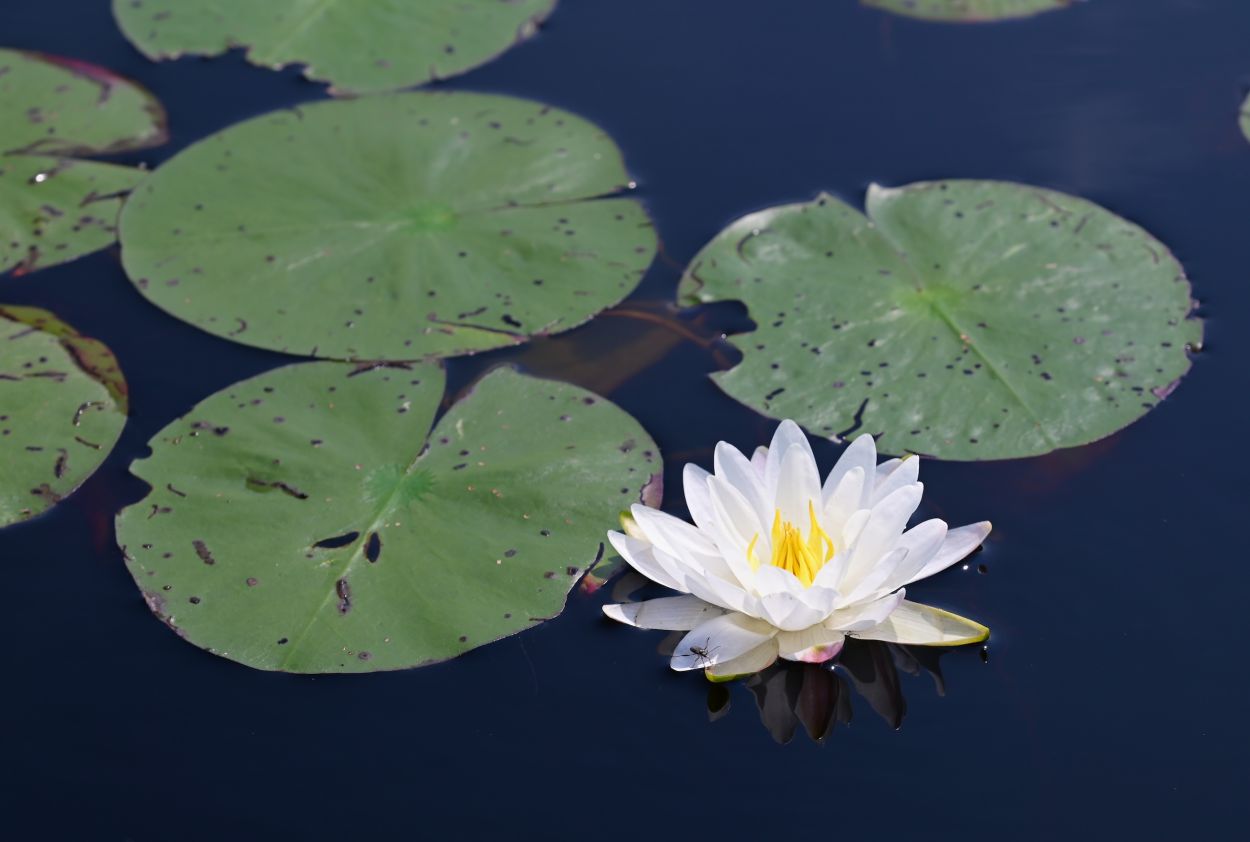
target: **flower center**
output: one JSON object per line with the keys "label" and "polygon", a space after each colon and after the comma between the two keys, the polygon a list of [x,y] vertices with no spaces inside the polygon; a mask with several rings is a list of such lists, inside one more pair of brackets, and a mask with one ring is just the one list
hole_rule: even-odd
{"label": "flower center", "polygon": [[[806,588],[812,585],[818,572],[836,554],[832,540],[820,525],[815,513],[813,504],[809,501],[809,511],[810,525],[808,535],[805,541],[800,529],[790,522],[783,520],[780,510],[776,510],[771,532],[772,555],[769,564],[788,571],[795,575]],[[761,562],[755,554],[755,548],[760,536],[758,532],[748,546],[747,557],[757,570]]]}

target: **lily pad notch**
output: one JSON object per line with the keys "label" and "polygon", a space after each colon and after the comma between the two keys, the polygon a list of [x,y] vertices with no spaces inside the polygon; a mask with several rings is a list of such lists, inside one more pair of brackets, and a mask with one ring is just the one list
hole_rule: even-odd
{"label": "lily pad notch", "polygon": [[117,217],[124,198],[145,175],[143,169],[81,160],[85,157],[134,151],[163,143],[167,139],[165,113],[154,97],[140,86],[99,67],[76,60],[23,51],[0,49],[0,270],[21,274],[69,261],[105,247],[115,241]]}
{"label": "lily pad notch", "polygon": [[0,527],[33,518],[61,502],[92,475],[112,451],[127,421],[128,387],[112,352],[100,341],[82,335],[47,311],[26,307],[0,306]]}
{"label": "lily pad notch", "polygon": [[883,453],[915,453],[953,460],[1020,458],[1096,441],[1132,423],[1171,394],[1191,366],[1190,352],[1200,348],[1203,334],[1183,268],[1164,245],[1137,226],[1088,201],[1041,188],[1004,182],[954,180],[868,190],[865,214],[831,196],[756,212],[733,223],[698,254],[683,278],[678,294],[687,301],[741,300],[759,326],[730,340],[745,356],[735,368],[712,376],[728,395],[770,417],[793,418],[815,434],[837,438],[871,431]]}
{"label": "lily pad notch", "polygon": [[149,496],[119,514],[116,529],[128,566],[152,611],[178,634],[202,649],[259,669],[304,673],[389,671],[436,663],[559,615],[571,586],[603,555],[604,536],[622,506],[641,500],[658,506],[659,451],[637,422],[613,404],[576,386],[537,379],[506,368],[490,372],[435,422],[445,383],[441,366],[429,363],[362,365],[314,361],[291,365],[233,385],[202,402],[151,440],[152,456],[136,461],[131,470],[151,486]]}
{"label": "lily pad notch", "polygon": [[247,345],[321,358],[408,360],[440,358],[502,347],[573,328],[624,299],[638,283],[657,251],[656,233],[640,202],[620,195],[633,189],[619,149],[601,129],[578,117],[535,101],[477,94],[419,92],[315,103],[254,118],[193,145],[160,167],[129,200],[121,220],[123,263],[132,281],[156,306],[210,333]]}
{"label": "lily pad notch", "polygon": [[326,0],[312,5],[301,0],[113,0],[113,14],[126,39],[151,60],[176,59],[184,55],[216,56],[234,48],[245,48],[248,62],[275,70],[293,64],[305,65],[304,76],[313,81],[329,83],[331,94],[352,95],[396,90],[455,76],[495,59],[516,44],[532,38],[557,5],[555,0]]}

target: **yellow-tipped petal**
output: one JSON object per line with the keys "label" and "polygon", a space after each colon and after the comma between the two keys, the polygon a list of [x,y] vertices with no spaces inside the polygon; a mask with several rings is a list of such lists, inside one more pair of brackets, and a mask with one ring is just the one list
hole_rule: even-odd
{"label": "yellow-tipped petal", "polygon": [[910,645],[943,646],[957,646],[981,642],[989,637],[989,629],[981,624],[944,610],[929,606],[904,600],[890,614],[885,620],[876,626],[853,634],[858,638]]}

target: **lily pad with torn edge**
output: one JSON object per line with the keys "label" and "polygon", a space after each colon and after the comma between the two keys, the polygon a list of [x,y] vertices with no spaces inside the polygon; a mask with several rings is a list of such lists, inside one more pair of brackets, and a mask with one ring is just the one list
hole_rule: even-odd
{"label": "lily pad with torn edge", "polygon": [[1026,17],[1046,12],[1070,7],[1080,0],[862,0],[864,5],[892,12],[900,15],[932,21],[969,23],[984,22]]}
{"label": "lily pad with torn edge", "polygon": [[794,419],[815,434],[836,437],[871,431],[885,453],[915,452],[952,460],[1016,458],[1092,442],[1127,426],[1167,397],[1190,367],[1189,351],[1201,344],[1202,324],[1191,315],[1190,285],[1181,267],[1165,246],[1139,227],[1088,201],[1037,187],[990,181],[942,181],[868,190],[866,215],[831,196],[760,211],[736,221],[700,252],[682,280],[679,295],[691,301],[742,300],[759,327],[730,341],[745,354],[735,369],[712,376],[727,394],[770,417]]}
{"label": "lily pad with torn edge", "polygon": [[473,353],[569,329],[622,300],[634,288],[654,256],[657,236],[638,202],[610,196],[631,186],[618,149],[602,131],[580,118],[534,101],[466,93],[407,93],[312,104],[247,120],[190,147],[159,168],[129,200],[121,218],[124,268],[146,297],[162,309],[211,333],[248,345],[323,358],[409,360]]}
{"label": "lily pad with torn edge", "polygon": [[211,652],[259,669],[307,673],[394,670],[445,660],[558,615],[574,582],[603,552],[604,537],[622,507],[641,498],[657,506],[661,460],[654,444],[634,420],[615,405],[576,387],[497,368],[433,424],[445,384],[437,364],[361,365],[315,361],[287,366],[236,384],[207,399],[151,440],[152,456],[135,462],[132,470],[153,488],[148,497],[118,515],[118,538],[133,576],[154,613],[185,639]]}
{"label": "lily pad with torn edge", "polygon": [[34,517],[60,502],[92,475],[113,449],[126,423],[128,388],[111,351],[97,340],[81,335],[47,311],[25,307],[0,306],[0,527]]}
{"label": "lily pad with torn edge", "polygon": [[331,93],[346,94],[371,93],[404,88],[456,75],[492,60],[520,41],[530,38],[555,7],[557,0],[318,0],[312,3],[307,0],[113,0],[113,13],[128,41],[153,60],[177,58],[185,54],[217,55],[236,47],[246,47],[249,62],[271,68],[304,63],[307,79],[332,83]]}
{"label": "lily pad with torn edge", "polygon": [[150,93],[102,68],[73,60],[0,48],[0,273],[11,269],[19,274],[62,263],[108,246],[116,237],[116,221],[124,197],[146,174],[137,168],[80,160],[84,156],[119,153],[157,145],[165,141],[165,115]]}

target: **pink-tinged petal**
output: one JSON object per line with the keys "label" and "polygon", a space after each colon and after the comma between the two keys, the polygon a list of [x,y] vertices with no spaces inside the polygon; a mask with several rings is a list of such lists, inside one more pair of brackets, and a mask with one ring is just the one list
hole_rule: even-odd
{"label": "pink-tinged petal", "polygon": [[755,512],[758,519],[763,523],[770,523],[773,515],[771,501],[766,501],[763,483],[750,463],[740,451],[725,442],[719,442],[715,448],[714,467],[716,476],[735,488]]}
{"label": "pink-tinged petal", "polygon": [[828,629],[821,625],[816,625],[799,631],[784,631],[778,634],[777,641],[780,657],[787,660],[809,663],[822,663],[836,656],[844,646],[845,634]]}
{"label": "pink-tinged petal", "polygon": [[815,458],[805,433],[796,423],[790,420],[783,420],[777,428],[768,449],[768,458],[765,468],[765,487],[767,495],[771,498],[776,497],[782,464],[789,450],[793,447],[806,454],[809,460],[814,464]]}
{"label": "pink-tinged petal", "polygon": [[729,613],[704,622],[692,630],[678,643],[670,663],[672,668],[679,671],[703,668],[730,661],[754,649],[774,637],[777,630],[766,622],[737,613]]}
{"label": "pink-tinged petal", "polygon": [[618,532],[609,532],[608,537],[611,544],[627,563],[645,577],[670,589],[686,592],[681,583],[681,576],[674,571],[668,570],[656,556],[654,549],[650,544]]}
{"label": "pink-tinged petal", "polygon": [[989,521],[985,521],[949,530],[941,546],[929,561],[917,572],[908,579],[904,584],[924,579],[941,571],[963,559],[981,545],[991,532],[992,526]]}
{"label": "pink-tinged petal", "polygon": [[915,456],[908,456],[901,459],[893,459],[879,465],[876,469],[872,498],[867,505],[871,506],[885,499],[890,494],[899,489],[917,482],[919,473],[920,459]]}
{"label": "pink-tinged petal", "polygon": [[705,669],[705,675],[710,680],[719,682],[753,674],[761,671],[772,665],[776,661],[778,654],[778,646],[773,638],[736,658],[710,666]]}
{"label": "pink-tinged petal", "polygon": [[863,496],[860,501],[856,501],[856,508],[865,507],[871,494],[876,468],[876,455],[875,441],[870,434],[863,434],[856,438],[844,451],[826,478],[823,488],[823,497],[827,500],[847,473],[857,467],[864,471]]}
{"label": "pink-tinged petal", "polygon": [[873,601],[837,610],[824,622],[827,628],[852,634],[875,627],[884,621],[903,601],[906,592],[900,591]]}
{"label": "pink-tinged petal", "polygon": [[609,617],[625,624],[645,629],[674,630],[689,631],[704,622],[726,613],[723,609],[689,595],[653,599],[641,602],[603,605],[603,613]]}
{"label": "pink-tinged petal", "polygon": [[792,446],[785,455],[780,470],[774,505],[781,515],[782,520],[798,527],[806,533],[810,521],[810,513],[822,504],[819,473],[810,449]]}
{"label": "pink-tinged petal", "polygon": [[989,636],[989,629],[983,625],[938,608],[903,600],[899,607],[877,626],[857,633],[855,637],[907,645],[956,646],[981,642]]}

